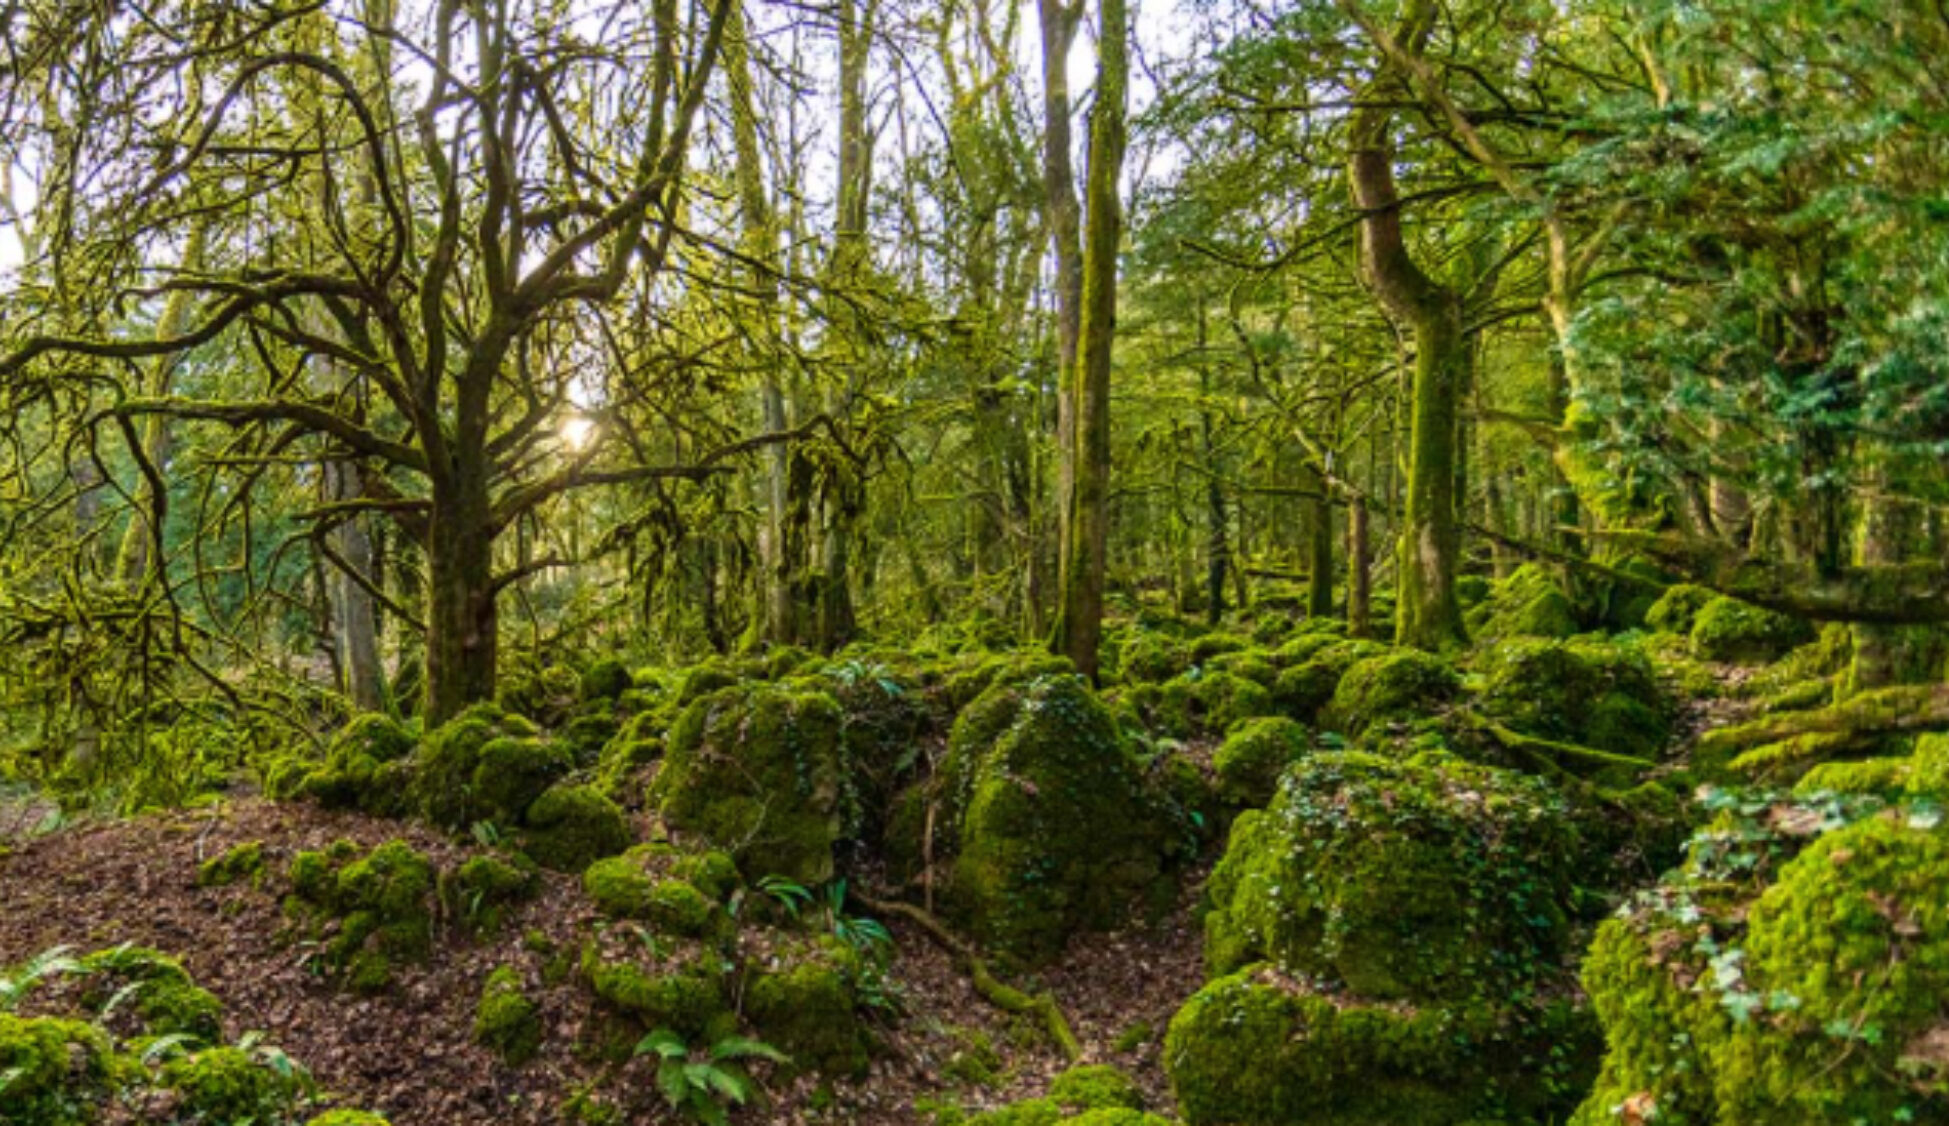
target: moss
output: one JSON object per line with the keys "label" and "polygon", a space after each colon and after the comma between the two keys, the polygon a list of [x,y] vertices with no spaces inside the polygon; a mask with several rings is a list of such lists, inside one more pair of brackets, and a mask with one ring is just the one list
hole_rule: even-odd
{"label": "moss", "polygon": [[1578,631],[1576,608],[1561,584],[1546,568],[1533,563],[1522,565],[1505,578],[1495,583],[1487,598],[1469,614],[1471,633],[1479,640],[1488,641],[1520,636],[1554,638],[1569,637]]}
{"label": "moss", "polygon": [[224,887],[247,879],[254,884],[261,878],[264,866],[262,842],[252,841],[239,844],[223,853],[204,862],[198,869],[197,884],[204,887]]}
{"label": "moss", "polygon": [[1235,808],[1228,800],[1222,800],[1211,778],[1191,755],[1181,751],[1169,751],[1152,760],[1148,768],[1148,780],[1158,802],[1171,813],[1173,820],[1184,825],[1198,842],[1206,841],[1222,834]]}
{"label": "moss", "polygon": [[1554,1050],[1573,1060],[1593,1043],[1588,1024],[1566,1009],[1507,1015],[1485,1008],[1392,1008],[1327,996],[1257,967],[1208,983],[1178,1011],[1167,1033],[1162,1057],[1184,1120],[1190,1126],[1400,1126],[1449,1126],[1494,1119],[1553,1120],[1562,1091],[1574,1085],[1575,1074],[1540,1074],[1535,1062]]}
{"label": "moss", "polygon": [[539,886],[538,875],[532,863],[519,856],[512,862],[490,855],[482,854],[470,858],[455,870],[451,882],[453,906],[478,934],[492,934],[499,930],[506,908],[533,895]]}
{"label": "moss", "polygon": [[1052,1099],[1039,1098],[1021,1101],[1001,1108],[976,1114],[964,1120],[964,1126],[1056,1126],[1065,1119],[1061,1109]]}
{"label": "moss", "polygon": [[[1696,849],[1690,866],[1601,927],[1584,968],[1585,984],[1604,1023],[1609,1047],[1601,1079],[1574,1121],[1587,1126],[1613,1121],[1613,1108],[1629,1097],[1664,1121],[1729,1124],[1940,1121],[1949,1111],[1949,1061],[1942,1049],[1940,997],[1949,986],[1949,847],[1937,807],[1900,808],[1849,823],[1844,808],[1827,802],[1802,806],[1758,801],[1773,837],[1756,839],[1755,826],[1735,819],[1715,834],[1732,849]],[[1819,834],[1795,853],[1792,848],[1810,832]],[[1789,854],[1784,863],[1752,862]]]}
{"label": "moss", "polygon": [[1576,840],[1563,801],[1538,780],[1436,754],[1404,762],[1350,752],[1315,755],[1292,768],[1270,808],[1241,814],[1206,891],[1212,908],[1205,921],[1207,965],[1220,974],[1268,957],[1286,971],[1335,981],[1368,998],[1453,998],[1528,985],[1554,966],[1566,938]]}
{"label": "moss", "polygon": [[1906,758],[1882,757],[1862,761],[1825,763],[1815,766],[1799,779],[1793,788],[1794,795],[1802,797],[1823,794],[1866,794],[1893,800],[1900,798],[1907,790],[1911,764]]}
{"label": "moss", "polygon": [[295,893],[286,906],[318,932],[329,936],[324,946],[325,964],[348,986],[360,992],[375,992],[389,985],[393,959],[423,957],[430,947],[432,932],[432,895],[436,885],[433,864],[406,844],[397,840],[383,843],[361,858],[352,844],[340,840],[324,852],[300,852],[290,868]]}
{"label": "moss", "polygon": [[389,1121],[380,1115],[363,1111],[342,1109],[330,1111],[307,1120],[306,1126],[390,1126]]}
{"label": "moss", "polygon": [[531,738],[535,733],[532,725],[492,704],[476,704],[430,734],[414,762],[411,799],[414,807],[431,823],[445,828],[464,829],[483,817],[475,797],[474,790],[484,748],[500,738]]}
{"label": "moss", "polygon": [[1444,707],[1459,695],[1462,683],[1453,668],[1438,656],[1417,650],[1406,649],[1356,662],[1341,678],[1326,713],[1326,724],[1348,736],[1359,736],[1379,724],[1424,717]]}
{"label": "moss", "polygon": [[1727,597],[1717,597],[1708,602],[1696,615],[1690,637],[1694,653],[1702,660],[1741,663],[1761,663],[1779,658],[1798,646],[1814,640],[1817,635],[1813,626],[1804,620],[1767,610]]}
{"label": "moss", "polygon": [[1227,803],[1240,808],[1263,807],[1276,793],[1279,778],[1287,766],[1307,753],[1309,746],[1308,732],[1298,722],[1282,717],[1266,717],[1248,721],[1232,732],[1218,749],[1213,760],[1217,793]]}
{"label": "moss", "polygon": [[1175,1126],[1172,1121],[1155,1114],[1127,1108],[1101,1108],[1088,1111],[1065,1120],[1066,1126]]}
{"label": "moss", "polygon": [[502,966],[490,973],[484,985],[476,1011],[473,1032],[475,1041],[487,1047],[513,1067],[523,1065],[538,1052],[543,1032],[537,1005],[524,994],[520,972],[511,966]]}
{"label": "moss", "polygon": [[412,732],[395,719],[382,713],[368,712],[360,714],[334,736],[329,749],[330,758],[343,760],[363,755],[381,763],[405,759],[415,751],[418,741]]}
{"label": "moss", "polygon": [[602,700],[618,700],[635,684],[626,664],[622,660],[612,657],[600,660],[590,665],[582,674],[580,688],[581,698],[585,701]]}
{"label": "moss", "polygon": [[1304,646],[1304,656],[1297,659],[1280,673],[1273,685],[1273,699],[1281,713],[1304,723],[1313,723],[1331,701],[1345,673],[1359,661],[1389,653],[1389,647],[1369,641],[1343,641],[1327,635],[1313,635],[1299,639],[1282,653]]}
{"label": "moss", "polygon": [[597,765],[600,761],[604,750],[620,731],[622,726],[611,702],[605,699],[586,704],[569,717],[558,733],[559,743],[575,769],[584,769]]}
{"label": "moss", "polygon": [[993,688],[959,717],[939,780],[936,855],[955,850],[948,903],[992,949],[1029,961],[1055,955],[1073,930],[1109,928],[1127,918],[1132,903],[1161,886],[1166,848],[1165,823],[1111,714],[1079,678],[1064,676]]}
{"label": "moss", "polygon": [[1668,587],[1659,599],[1647,610],[1644,621],[1647,628],[1656,631],[1684,635],[1690,634],[1700,612],[1709,603],[1719,597],[1714,591],[1698,585],[1682,583]]}
{"label": "moss", "polygon": [[1070,1068],[1056,1077],[1049,1088],[1049,1097],[1066,1111],[1073,1113],[1088,1110],[1122,1108],[1141,1110],[1144,1104],[1142,1093],[1134,1081],[1117,1068],[1106,1065],[1083,1065]]}
{"label": "moss", "polygon": [[605,1003],[636,1018],[645,1028],[668,1027],[689,1040],[710,1039],[729,1031],[730,1012],[727,985],[718,956],[697,950],[648,967],[629,962],[603,960],[592,948],[584,952],[582,969],[592,992]]}
{"label": "moss", "polygon": [[427,915],[427,899],[434,886],[433,866],[425,857],[399,839],[378,845],[367,856],[349,863],[338,872],[336,903],[347,911],[368,911],[389,922],[417,919]]}
{"label": "moss", "polygon": [[1949,802],[1949,733],[1926,733],[1917,737],[1911,757],[1907,785],[1908,793],[1922,799]]}
{"label": "moss", "polygon": [[3,1091],[5,1108],[23,1123],[69,1126],[94,1121],[97,1107],[111,1095],[116,1085],[117,1061],[106,1035],[86,1022],[46,1017],[23,1018],[0,1009],[0,1077],[6,1077]]}
{"label": "moss", "polygon": [[672,734],[669,752],[651,787],[650,800],[672,828],[692,833],[729,852],[748,876],[778,874],[807,885],[825,882],[833,873],[832,846],[846,834],[850,782],[841,746],[842,713],[830,696],[759,684],[722,690],[687,706]]}
{"label": "moss", "polygon": [[1118,652],[1117,668],[1121,681],[1126,684],[1163,683],[1187,671],[1195,662],[1187,645],[1177,638],[1146,631],[1134,631],[1124,640]]}
{"label": "moss", "polygon": [[1194,668],[1161,686],[1141,688],[1130,695],[1151,728],[1183,739],[1203,735],[1221,735],[1243,720],[1276,713],[1272,692],[1254,681],[1232,673]]}
{"label": "moss", "polygon": [[1671,738],[1673,708],[1649,659],[1637,648],[1592,638],[1557,641],[1521,637],[1486,648],[1478,663],[1484,682],[1476,704],[1482,713],[1520,733],[1645,759],[1657,758]]}
{"label": "moss", "polygon": [[1274,686],[1281,669],[1264,650],[1243,650],[1222,655],[1210,662],[1209,667],[1214,671],[1230,673],[1269,689]]}
{"label": "moss", "polygon": [[1194,663],[1201,665],[1209,663],[1215,658],[1247,649],[1251,645],[1248,639],[1222,633],[1211,633],[1198,638],[1189,647],[1189,656]]}
{"label": "moss", "polygon": [[1120,1033],[1112,1045],[1113,1050],[1120,1053],[1128,1053],[1133,1052],[1151,1042],[1155,1035],[1155,1029],[1149,1021],[1139,1020]]}
{"label": "moss", "polygon": [[595,860],[620,853],[629,847],[633,837],[626,817],[620,807],[588,786],[557,785],[542,793],[527,809],[520,839],[523,850],[542,867],[557,871],[579,873]]}
{"label": "moss", "polygon": [[688,671],[680,683],[675,702],[681,708],[707,696],[738,685],[741,678],[721,664],[702,664]]}
{"label": "moss", "polygon": [[859,956],[841,941],[828,937],[817,941],[789,943],[774,951],[770,964],[755,970],[745,986],[744,1012],[762,1038],[790,1056],[795,1066],[833,1077],[863,1077],[869,1062],[869,1041],[859,1015],[855,984],[861,971]]}
{"label": "moss", "polygon": [[245,1121],[268,1122],[279,1121],[301,1093],[297,1075],[261,1064],[246,1051],[233,1047],[217,1047],[173,1059],[162,1069],[161,1084],[178,1094],[178,1114],[194,1121],[232,1123]]}
{"label": "moss", "polygon": [[219,998],[195,984],[177,959],[147,947],[122,946],[89,954],[79,959],[79,966],[87,981],[80,996],[83,1004],[100,1013],[115,1004],[133,1012],[148,1036],[187,1035],[209,1043],[221,1038],[223,1006]]}

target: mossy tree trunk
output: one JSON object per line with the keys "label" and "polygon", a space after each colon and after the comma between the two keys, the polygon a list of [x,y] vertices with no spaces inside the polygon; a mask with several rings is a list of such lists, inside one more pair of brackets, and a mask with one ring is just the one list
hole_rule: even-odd
{"label": "mossy tree trunk", "polygon": [[[1411,394],[1409,467],[1398,560],[1396,641],[1423,649],[1444,650],[1466,641],[1454,587],[1461,544],[1456,510],[1457,434],[1460,399],[1469,383],[1470,349],[1464,330],[1460,295],[1435,281],[1415,263],[1405,241],[1393,168],[1391,92],[1403,82],[1393,65],[1384,63],[1361,96],[1362,107],[1350,119],[1348,178],[1354,203],[1361,211],[1361,258],[1365,274],[1387,312],[1410,327],[1415,351]],[[1432,0],[1415,0],[1404,12],[1395,40],[1418,53],[1431,33],[1436,12]]]}
{"label": "mossy tree trunk", "polygon": [[1091,124],[1079,350],[1069,383],[1072,406],[1073,476],[1067,539],[1062,551],[1061,597],[1054,650],[1069,657],[1083,675],[1096,678],[1107,570],[1110,473],[1110,387],[1117,301],[1117,257],[1123,228],[1119,184],[1126,142],[1125,108],[1128,68],[1128,16],[1124,0],[1101,0],[1096,95]]}
{"label": "mossy tree trunk", "polygon": [[1333,506],[1329,476],[1311,468],[1306,476],[1319,488],[1308,500],[1306,507],[1306,521],[1308,572],[1307,612],[1309,617],[1330,617],[1333,612],[1334,544]]}

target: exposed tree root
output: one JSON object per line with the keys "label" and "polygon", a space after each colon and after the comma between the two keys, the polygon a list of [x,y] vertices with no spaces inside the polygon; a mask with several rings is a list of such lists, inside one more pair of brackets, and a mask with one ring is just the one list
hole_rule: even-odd
{"label": "exposed tree root", "polygon": [[1530,762],[1545,774],[1563,774],[1580,777],[1584,774],[1611,768],[1624,768],[1635,771],[1654,769],[1656,763],[1646,759],[1606,751],[1591,747],[1522,734],[1465,709],[1462,716],[1473,729],[1487,736],[1503,749]]}
{"label": "exposed tree root", "polygon": [[850,894],[869,910],[882,915],[897,915],[916,924],[935,942],[961,962],[976,990],[982,997],[1004,1011],[1038,1017],[1069,1061],[1074,1062],[1081,1057],[1081,1046],[1059,1006],[1048,993],[1032,994],[1008,985],[994,976],[973,946],[955,935],[930,913],[919,907],[904,902],[876,899],[854,890]]}
{"label": "exposed tree root", "polygon": [[1816,710],[1769,714],[1737,725],[1708,732],[1699,739],[1697,751],[1705,755],[1729,755],[1777,744],[1800,743],[1799,751],[1781,750],[1776,756],[1841,753],[1846,750],[1867,748],[1882,737],[1949,728],[1949,684],[1893,686],[1864,693],[1834,705]]}

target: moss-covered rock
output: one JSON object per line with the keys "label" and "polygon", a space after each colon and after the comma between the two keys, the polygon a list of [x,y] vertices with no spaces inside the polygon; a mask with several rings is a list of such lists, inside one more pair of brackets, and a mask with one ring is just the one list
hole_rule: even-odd
{"label": "moss-covered rock", "polygon": [[1282,717],[1264,717],[1246,722],[1233,731],[1215,753],[1213,763],[1217,793],[1222,800],[1238,808],[1259,808],[1270,802],[1277,790],[1279,779],[1287,767],[1308,752],[1310,745],[1308,731],[1296,721]]}
{"label": "moss-covered rock", "polygon": [[1188,645],[1179,637],[1143,630],[1135,630],[1127,635],[1118,651],[1116,666],[1121,681],[1126,684],[1160,684],[1181,675],[1195,664]]}
{"label": "moss-covered rock", "polygon": [[1225,854],[1208,883],[1206,962],[1215,974],[1268,958],[1286,972],[1338,982],[1366,998],[1461,998],[1525,987],[1555,965],[1565,940],[1576,844],[1563,800],[1538,780],[1442,755],[1426,755],[1404,762],[1356,752],[1318,754],[1293,766],[1269,808],[1239,815]]}
{"label": "moss-covered rock", "polygon": [[126,945],[90,953],[77,960],[84,982],[80,995],[82,1005],[100,1015],[111,1006],[133,1013],[143,1033],[150,1036],[185,1035],[203,1043],[217,1043],[222,1037],[223,1004],[212,993],[196,985],[178,960],[151,948]]}
{"label": "moss-covered rock", "polygon": [[1484,681],[1476,702],[1480,711],[1517,732],[1549,740],[1570,743],[1643,759],[1656,759],[1670,740],[1674,709],[1649,659],[1635,647],[1588,637],[1560,641],[1532,638],[1515,638],[1484,649],[1478,665]]}
{"label": "moss-covered rock", "polygon": [[1148,729],[1179,738],[1222,734],[1244,719],[1275,714],[1277,710],[1271,691],[1254,681],[1232,673],[1196,667],[1160,686],[1142,685],[1126,693],[1126,699],[1135,707]]}
{"label": "moss-covered rock", "polygon": [[1077,1065],[1059,1074],[1050,1084],[1049,1097],[1067,1112],[1074,1113],[1090,1110],[1126,1109],[1141,1110],[1145,1104],[1141,1090],[1130,1077],[1115,1067],[1107,1065]]}
{"label": "moss-covered rock", "polygon": [[484,853],[470,858],[455,869],[451,877],[451,894],[447,896],[457,914],[478,934],[493,934],[499,930],[508,908],[534,894],[539,886],[538,874],[533,863],[519,853],[510,860]]}
{"label": "moss-covered rock", "polygon": [[1159,892],[1169,845],[1165,814],[1145,786],[1143,774],[1110,713],[1078,677],[1057,676],[993,688],[960,715],[938,783],[935,854],[954,854],[947,899],[953,911],[994,949],[1030,962],[1056,954],[1074,930],[1111,928],[1128,918],[1133,903]]}
{"label": "moss-covered rock", "polygon": [[581,696],[584,701],[604,700],[617,701],[635,684],[625,661],[614,657],[597,660],[583,671],[581,682]]}
{"label": "moss-covered rock", "polygon": [[593,861],[625,851],[634,839],[623,809],[591,787],[563,784],[544,791],[525,812],[520,840],[522,849],[541,866],[558,872],[580,873]]}
{"label": "moss-covered rock", "polygon": [[254,884],[262,875],[264,866],[262,842],[251,841],[241,843],[201,864],[197,876],[197,885],[205,887],[225,887],[239,882],[248,881]]}
{"label": "moss-covered rock", "polygon": [[1519,567],[1505,578],[1495,583],[1487,598],[1471,610],[1468,617],[1469,630],[1478,640],[1497,640],[1518,636],[1553,638],[1569,637],[1578,631],[1576,608],[1570,596],[1554,575],[1540,565],[1529,563]]}
{"label": "moss-covered rock", "polygon": [[1726,597],[1717,597],[1706,603],[1695,616],[1690,638],[1695,655],[1704,660],[1741,663],[1762,663],[1777,659],[1796,647],[1815,640],[1818,633],[1810,622]]}
{"label": "moss-covered rock", "polygon": [[538,1052],[543,1032],[537,1005],[525,994],[520,972],[511,966],[503,966],[494,970],[486,980],[476,1010],[473,1032],[475,1041],[487,1047],[513,1067],[523,1065]]}
{"label": "moss-covered rock", "polygon": [[745,983],[744,1012],[765,1040],[790,1056],[794,1066],[834,1077],[863,1077],[869,1061],[869,1038],[858,1014],[857,983],[863,968],[858,953],[842,942],[830,936],[815,940],[794,939],[775,946],[763,963],[753,968]]}
{"label": "moss-covered rock", "polygon": [[176,1093],[178,1117],[194,1122],[228,1123],[281,1121],[294,1106],[301,1092],[300,1078],[295,1073],[263,1065],[243,1049],[225,1046],[211,1048],[172,1059],[162,1068],[161,1085]]}
{"label": "moss-covered rock", "polygon": [[341,1109],[326,1112],[308,1120],[304,1126],[391,1126],[390,1122],[380,1115],[358,1110]]}
{"label": "moss-covered rock", "polygon": [[1442,710],[1461,694],[1461,680],[1451,665],[1438,656],[1417,650],[1403,649],[1356,662],[1342,676],[1322,720],[1327,727],[1355,738],[1382,724],[1428,718]]}
{"label": "moss-covered rock", "polygon": [[584,889],[603,914],[614,919],[637,919],[649,922],[657,933],[723,941],[736,929],[723,901],[737,885],[735,866],[722,852],[681,852],[666,845],[648,844],[591,864],[583,874]]}
{"label": "moss-covered rock", "polygon": [[1298,639],[1281,652],[1305,652],[1281,671],[1272,686],[1274,703],[1282,714],[1303,723],[1314,723],[1330,703],[1343,677],[1352,666],[1364,660],[1388,654],[1390,647],[1371,641],[1346,641],[1327,635],[1310,635]]}
{"label": "moss-covered rock", "polygon": [[729,986],[722,957],[701,947],[685,945],[664,949],[651,962],[603,958],[593,945],[583,951],[582,973],[594,995],[612,1008],[635,1019],[643,1029],[670,1028],[691,1041],[709,1041],[735,1030],[735,1016],[730,1007]]}
{"label": "moss-covered rock", "polygon": [[1900,808],[1821,833],[1837,817],[1835,807],[1759,804],[1780,845],[1819,835],[1777,869],[1753,868],[1745,858],[1764,853],[1744,831],[1731,858],[1765,888],[1753,897],[1695,853],[1691,867],[1602,926],[1584,967],[1585,984],[1605,1025],[1609,1047],[1600,1081],[1573,1121],[1583,1126],[1615,1122],[1615,1108],[1629,1101],[1647,1120],[1732,1125],[1949,1121],[1949,1053],[1945,1053],[1940,999],[1949,988],[1949,839],[1935,805]]}
{"label": "moss-covered rock", "polygon": [[829,696],[759,683],[725,689],[692,702],[679,720],[663,765],[651,787],[650,798],[670,827],[693,834],[730,853],[748,876],[781,875],[805,884],[822,883],[833,874],[832,846],[847,834],[851,792],[840,739],[844,715]]}
{"label": "moss-covered rock", "polygon": [[[500,824],[510,826],[518,822],[521,811],[492,808],[476,794],[485,748],[504,740],[525,748],[538,732],[532,723],[491,703],[476,704],[430,734],[412,761],[411,804],[428,822],[447,829],[466,829],[476,822],[501,817]],[[513,749],[504,743],[496,755],[513,755]],[[554,769],[560,760],[553,760],[546,769]]]}
{"label": "moss-covered rock", "polygon": [[265,772],[265,789],[275,797],[305,796],[328,808],[356,808],[379,816],[395,816],[405,812],[412,768],[409,760],[418,746],[417,735],[409,728],[383,713],[365,713],[356,717],[333,737],[322,764],[290,759]]}
{"label": "moss-covered rock", "polygon": [[1596,1044],[1593,1026],[1577,1011],[1562,1006],[1503,1012],[1490,1006],[1442,1007],[1380,1006],[1326,994],[1263,967],[1251,967],[1206,984],[1172,1019],[1162,1057],[1187,1126],[1463,1126],[1468,1123],[1558,1120]]}
{"label": "moss-covered rock", "polygon": [[293,859],[289,875],[294,890],[286,908],[323,940],[324,964],[345,984],[361,992],[377,992],[389,985],[394,960],[423,958],[430,945],[432,930],[432,900],[437,881],[432,863],[405,843],[397,840],[383,843],[361,858],[348,842],[337,842],[328,850],[299,852]]}
{"label": "moss-covered rock", "polygon": [[75,1126],[94,1121],[101,1105],[111,1097],[117,1085],[118,1062],[106,1035],[86,1022],[46,1017],[22,1017],[0,1010],[0,1075],[9,1079],[0,1092],[0,1104],[24,1123],[44,1123],[48,1126]]}
{"label": "moss-covered rock", "polygon": [[1644,620],[1645,626],[1651,630],[1681,635],[1690,635],[1699,613],[1707,604],[1719,597],[1713,590],[1693,584],[1682,583],[1669,586],[1647,611]]}

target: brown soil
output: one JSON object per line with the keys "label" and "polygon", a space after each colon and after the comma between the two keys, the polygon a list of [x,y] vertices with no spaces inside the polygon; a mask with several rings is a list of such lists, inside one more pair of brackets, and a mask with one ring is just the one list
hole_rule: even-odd
{"label": "brown soil", "polygon": [[[434,953],[424,964],[399,966],[389,990],[367,998],[340,990],[308,969],[312,947],[287,928],[279,905],[284,867],[295,853],[346,837],[366,848],[399,837],[449,868],[476,851],[415,825],[244,797],[207,809],[72,827],[0,843],[0,967],[59,945],[81,952],[131,941],[179,956],[195,979],[226,1002],[229,1037],[256,1030],[308,1068],[332,1103],[384,1112],[397,1126],[557,1123],[560,1102],[578,1086],[598,1080],[632,1123],[669,1121],[644,1061],[605,1077],[574,1050],[592,1017],[586,990],[576,981],[540,988],[544,960],[523,937],[538,930],[572,957],[592,915],[576,879],[550,874],[539,897],[515,909],[497,936],[476,942],[442,919]],[[912,926],[893,920],[898,953],[893,970],[902,1011],[879,1020],[880,1048],[868,1077],[816,1099],[811,1078],[779,1087],[769,1106],[744,1113],[746,1122],[893,1124],[925,1122],[915,1100],[985,1107],[1040,1093],[1065,1062],[1043,1034],[981,1000],[950,958]],[[1026,984],[1050,989],[1069,1016],[1088,1061],[1121,1064],[1167,1109],[1158,1042],[1172,1012],[1201,982],[1200,949],[1187,902],[1160,926],[1078,940],[1068,957]],[[542,1008],[547,1037],[541,1056],[516,1070],[471,1041],[471,1026],[481,983],[494,966],[520,964]],[[268,876],[261,887],[198,888],[194,878],[201,862],[245,841],[262,841]],[[1139,1044],[1126,1035],[1137,1025],[1154,1031]]]}

